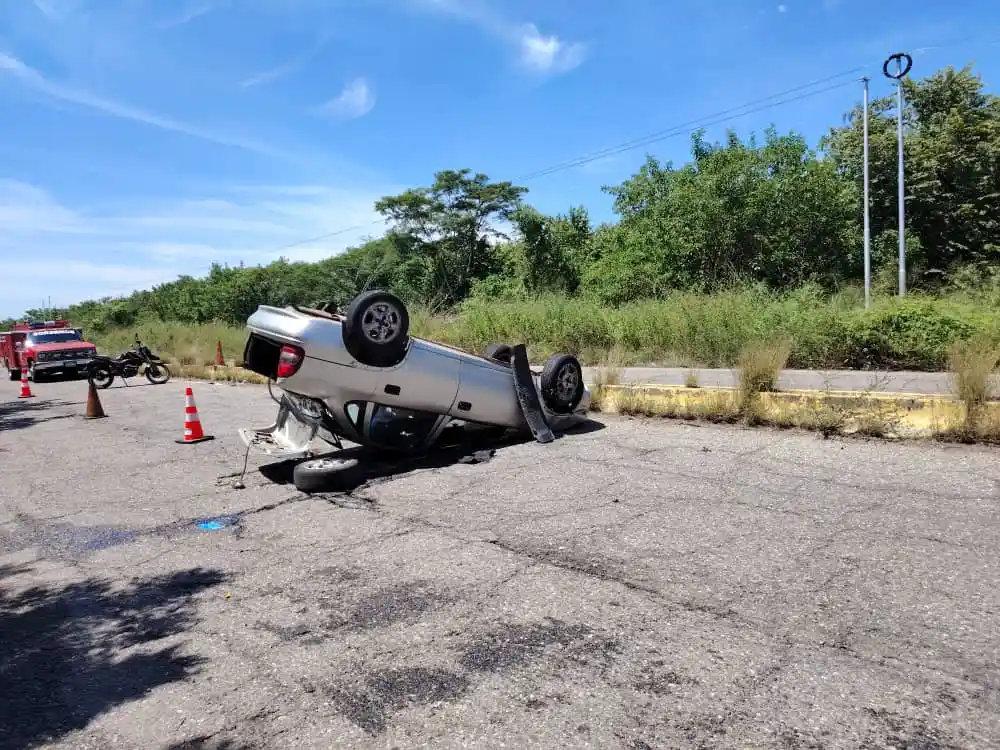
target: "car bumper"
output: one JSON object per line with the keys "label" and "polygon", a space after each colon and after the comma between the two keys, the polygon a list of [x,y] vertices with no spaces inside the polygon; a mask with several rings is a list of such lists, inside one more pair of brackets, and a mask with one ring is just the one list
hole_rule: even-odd
{"label": "car bumper", "polygon": [[48,375],[63,374],[68,375],[85,373],[86,369],[92,360],[90,359],[76,359],[70,360],[39,361],[34,363],[34,372],[44,375]]}
{"label": "car bumper", "polygon": [[238,431],[241,439],[248,448],[262,454],[284,460],[289,460],[307,457],[312,453],[311,446],[318,433],[318,426],[300,420],[283,402],[279,407],[278,413],[273,424],[263,428],[242,428]]}

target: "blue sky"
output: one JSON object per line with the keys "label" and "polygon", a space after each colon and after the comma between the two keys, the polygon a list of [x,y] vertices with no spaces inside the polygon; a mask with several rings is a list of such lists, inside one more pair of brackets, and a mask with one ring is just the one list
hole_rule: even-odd
{"label": "blue sky", "polygon": [[[50,297],[56,305],[148,287],[185,273],[204,274],[211,262],[257,264],[284,255],[293,259],[321,259],[382,230],[371,205],[378,197],[429,182],[436,169],[469,167],[499,179],[511,179],[866,64],[875,96],[890,91],[879,69],[885,56],[900,49],[914,54],[914,77],[973,60],[992,91],[1000,71],[1000,12],[987,0],[944,3],[863,2],[859,0],[623,0],[503,0],[11,0],[0,4],[0,316],[16,315]],[[528,181],[529,200],[545,212],[585,204],[598,221],[612,218],[610,200],[599,188],[626,178],[650,151],[662,159],[686,160],[689,136],[683,135]],[[744,134],[774,123],[782,130],[796,129],[814,141],[861,97],[858,83],[710,126],[711,138],[732,126]],[[294,242],[361,225],[333,237],[281,249]]]}

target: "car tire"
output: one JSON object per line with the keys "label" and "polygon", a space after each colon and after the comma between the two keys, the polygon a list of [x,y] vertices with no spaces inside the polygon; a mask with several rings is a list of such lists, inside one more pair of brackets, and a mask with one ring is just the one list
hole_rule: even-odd
{"label": "car tire", "polygon": [[485,358],[500,362],[509,365],[511,364],[513,353],[512,347],[506,344],[490,344],[484,350],[483,355]]}
{"label": "car tire", "polygon": [[583,378],[582,367],[575,356],[567,354],[555,354],[548,359],[541,375],[541,395],[545,406],[555,414],[569,414],[581,403],[585,388]]}
{"label": "car tire", "polygon": [[334,486],[337,475],[345,471],[355,468],[358,464],[358,459],[352,459],[329,457],[323,457],[304,461],[295,465],[293,472],[293,484],[298,491],[308,494],[330,490]]}
{"label": "car tire", "polygon": [[385,291],[374,290],[357,296],[348,307],[342,327],[344,343],[349,353],[362,364],[378,367],[388,367],[399,363],[405,355],[408,342],[409,315],[405,305],[397,296]]}

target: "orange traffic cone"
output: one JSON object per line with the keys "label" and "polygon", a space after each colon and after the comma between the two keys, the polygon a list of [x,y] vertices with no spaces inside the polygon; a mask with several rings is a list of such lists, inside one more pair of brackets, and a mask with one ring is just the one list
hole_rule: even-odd
{"label": "orange traffic cone", "polygon": [[85,419],[94,419],[105,418],[106,416],[99,398],[96,388],[92,382],[89,385]]}
{"label": "orange traffic cone", "polygon": [[178,443],[185,444],[197,443],[214,439],[214,436],[204,434],[193,395],[193,389],[189,386],[185,391],[186,399],[184,438],[175,441]]}
{"label": "orange traffic cone", "polygon": [[35,397],[31,390],[27,376],[27,369],[22,366],[21,373],[21,389],[19,397],[22,399]]}
{"label": "orange traffic cone", "polygon": [[223,355],[221,340],[217,340],[217,348],[215,362],[216,366],[225,366],[225,361]]}

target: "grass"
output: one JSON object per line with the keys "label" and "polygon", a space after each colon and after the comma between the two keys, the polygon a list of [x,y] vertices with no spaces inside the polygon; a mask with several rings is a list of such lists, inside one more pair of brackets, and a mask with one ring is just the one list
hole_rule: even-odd
{"label": "grass", "polygon": [[447,317],[422,317],[413,332],[477,352],[491,342],[524,342],[536,362],[557,351],[575,353],[586,364],[598,364],[612,347],[619,349],[622,365],[660,364],[671,366],[733,367],[747,347],[763,341],[789,341],[787,366],[814,369],[904,369],[938,371],[946,368],[953,343],[977,334],[1000,342],[1000,306],[964,296],[931,297],[912,294],[902,301],[893,297],[877,299],[870,312],[864,309],[861,296],[852,289],[830,297],[808,287],[782,295],[755,289],[739,289],[715,294],[673,293],[662,299],[609,308],[587,299],[549,297],[526,302],[468,301],[458,314]]}
{"label": "grass", "polygon": [[1000,359],[1000,348],[990,339],[980,336],[969,340],[956,342],[951,349],[949,360],[953,394],[964,406],[964,421],[952,427],[948,436],[961,441],[1000,440],[1000,424],[985,408],[994,393],[995,380]]}

